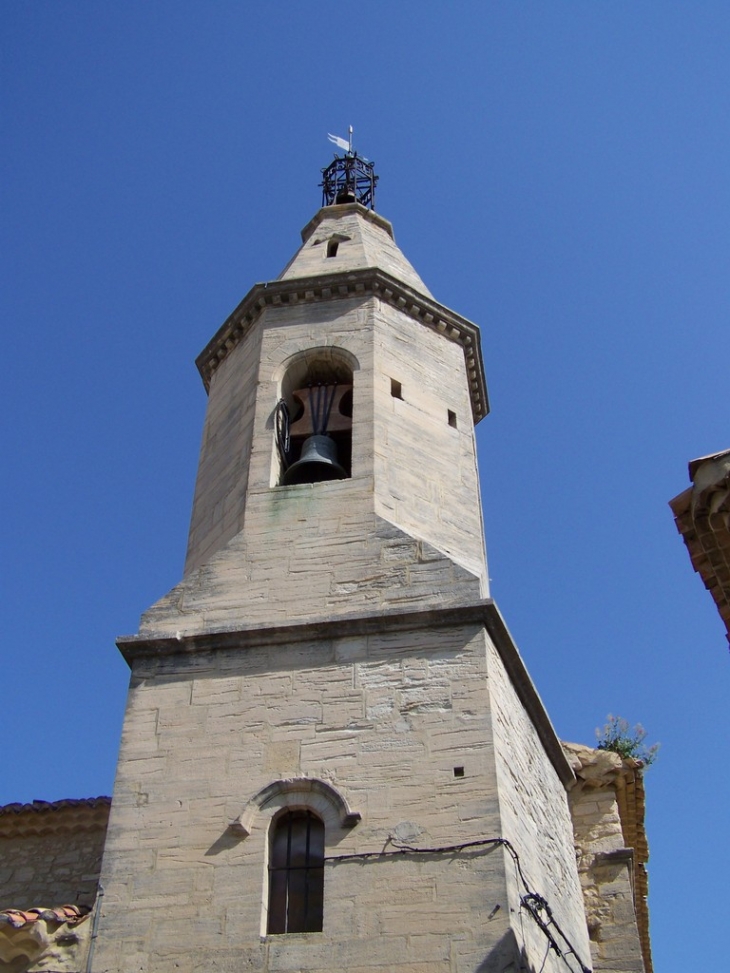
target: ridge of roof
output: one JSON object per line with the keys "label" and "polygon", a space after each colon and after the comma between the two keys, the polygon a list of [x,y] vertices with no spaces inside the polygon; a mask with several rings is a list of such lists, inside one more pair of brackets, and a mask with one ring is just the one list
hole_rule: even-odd
{"label": "ridge of roof", "polygon": [[34,800],[28,803],[19,802],[0,805],[0,815],[51,812],[69,808],[110,806],[112,797],[104,796],[89,798],[71,798],[54,801]]}
{"label": "ridge of roof", "polygon": [[66,799],[52,802],[36,801],[29,803],[16,803],[0,806],[0,838],[17,837],[77,831],[90,831],[106,829],[111,803],[111,798],[104,796],[92,798]]}

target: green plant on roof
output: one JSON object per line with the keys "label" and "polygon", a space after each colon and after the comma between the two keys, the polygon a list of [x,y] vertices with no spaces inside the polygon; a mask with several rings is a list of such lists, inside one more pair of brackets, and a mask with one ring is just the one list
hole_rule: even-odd
{"label": "green plant on roof", "polygon": [[658,743],[648,746],[644,743],[646,732],[642,725],[637,723],[632,729],[626,719],[609,714],[603,728],[595,730],[598,740],[597,749],[613,751],[623,758],[631,758],[639,761],[646,767],[652,764],[656,759],[660,744]]}

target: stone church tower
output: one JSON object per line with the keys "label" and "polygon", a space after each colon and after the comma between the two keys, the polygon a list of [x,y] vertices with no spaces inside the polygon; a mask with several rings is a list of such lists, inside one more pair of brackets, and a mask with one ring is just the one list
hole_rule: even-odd
{"label": "stone church tower", "polygon": [[488,589],[473,428],[488,411],[478,328],[436,301],[396,244],[390,223],[371,209],[375,180],[369,164],[349,152],[325,170],[324,205],[302,232],[303,245],[277,279],[254,286],[202,352],[197,363],[209,395],[184,578],[144,614],[138,634],[118,642],[132,674],[103,867],[91,963],[92,973],[190,973],[200,971],[393,971],[399,973],[564,973],[590,970],[590,950],[566,789],[575,778]]}

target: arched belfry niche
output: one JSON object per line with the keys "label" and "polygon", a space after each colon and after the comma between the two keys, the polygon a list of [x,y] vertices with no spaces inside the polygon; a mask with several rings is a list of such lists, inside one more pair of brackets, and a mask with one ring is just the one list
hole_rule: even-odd
{"label": "arched belfry niche", "polygon": [[345,797],[331,784],[318,778],[294,778],[274,781],[259,791],[250,798],[239,817],[231,823],[231,829],[245,837],[250,834],[258,819],[262,817],[265,823],[283,811],[296,809],[311,810],[321,818],[328,829],[348,829],[354,827],[361,819],[361,814],[350,806]]}
{"label": "arched belfry niche", "polygon": [[328,346],[308,349],[289,358],[280,368],[277,375],[278,399],[274,414],[274,442],[273,485],[291,485],[349,478],[352,474],[353,382],[359,364],[354,356],[343,348]]}

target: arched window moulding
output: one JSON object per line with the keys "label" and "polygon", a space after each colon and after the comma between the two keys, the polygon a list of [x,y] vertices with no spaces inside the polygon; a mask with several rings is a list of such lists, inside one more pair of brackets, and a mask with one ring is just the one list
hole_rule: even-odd
{"label": "arched window moulding", "polygon": [[310,367],[314,364],[328,365],[336,376],[344,366],[351,373],[358,371],[360,367],[357,357],[350,350],[338,345],[318,345],[305,349],[299,349],[277,365],[271,376],[273,381],[279,386],[280,394],[285,395],[292,389],[302,382]]}
{"label": "arched window moulding", "polygon": [[231,823],[230,828],[243,837],[247,837],[251,832],[257,815],[263,812],[276,811],[282,808],[308,808],[320,815],[326,826],[348,829],[358,824],[362,817],[360,812],[352,809],[347,801],[339,791],[326,781],[314,778],[296,778],[276,781],[268,785],[255,794],[247,803],[241,815]]}

